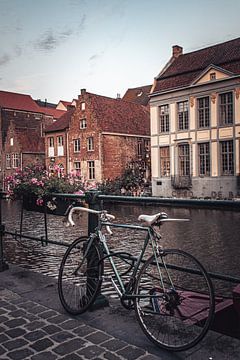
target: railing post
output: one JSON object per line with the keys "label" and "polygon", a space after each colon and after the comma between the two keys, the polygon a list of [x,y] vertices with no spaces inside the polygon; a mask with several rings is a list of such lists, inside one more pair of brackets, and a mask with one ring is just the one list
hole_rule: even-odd
{"label": "railing post", "polygon": [[[97,210],[101,210],[101,203],[98,197],[101,192],[96,190],[90,190],[85,193],[85,200],[88,205],[90,209]],[[101,288],[99,292],[99,293],[94,303],[91,308],[94,310],[109,305],[109,302],[107,298],[102,294],[101,293]],[[89,213],[88,216],[88,236],[95,231],[96,228],[98,224],[98,218],[96,215]],[[91,259],[91,263],[93,263],[95,259]]]}
{"label": "railing post", "polygon": [[3,193],[0,189],[0,272],[2,272],[8,269],[9,269],[9,267],[7,263],[5,262],[3,250],[3,238],[5,231],[5,227],[3,223],[2,225],[2,205]]}
{"label": "railing post", "polygon": [[[95,190],[90,190],[85,193],[85,200],[87,204],[88,204],[90,209],[97,210],[101,210],[101,203],[99,199],[98,200],[98,195],[102,192]],[[98,224],[98,220],[97,216],[91,213],[89,213],[88,216],[88,235],[89,235],[94,232],[94,231]]]}

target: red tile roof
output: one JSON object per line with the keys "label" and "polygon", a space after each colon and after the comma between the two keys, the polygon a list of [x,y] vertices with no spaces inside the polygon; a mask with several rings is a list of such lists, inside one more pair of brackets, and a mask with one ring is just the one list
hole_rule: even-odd
{"label": "red tile roof", "polygon": [[124,95],[122,99],[123,100],[136,103],[142,105],[146,106],[148,104],[149,100],[148,93],[149,95],[152,85],[147,85],[145,86],[144,86],[133,88],[128,89]]}
{"label": "red tile roof", "polygon": [[86,93],[86,98],[89,97],[93,105],[94,111],[98,120],[98,125],[102,131],[117,133],[133,134],[150,136],[150,118],[149,109],[144,106],[119,99],[115,99],[111,98],[90,93]]}
{"label": "red tile roof", "polygon": [[37,105],[30,95],[21,94],[17,93],[2,91],[0,91],[0,106],[1,108],[26,111],[37,113],[42,113],[42,109]]}
{"label": "red tile roof", "polygon": [[66,130],[69,126],[69,122],[70,124],[71,117],[75,109],[71,109],[67,111],[63,111],[63,115],[56,121],[45,129],[45,131],[46,133],[51,132],[61,131]]}
{"label": "red tile roof", "polygon": [[64,110],[60,110],[52,108],[50,108],[46,107],[46,108],[43,107],[41,108],[43,113],[47,115],[53,116],[54,119],[59,119],[62,115],[66,113],[66,111]]}
{"label": "red tile roof", "polygon": [[194,80],[210,65],[215,65],[221,68],[229,71],[236,75],[240,75],[240,38],[238,38],[233,40],[188,53],[181,55],[174,60],[166,70],[157,77],[154,92],[166,91],[172,89],[191,85]]}
{"label": "red tile roof", "polygon": [[44,138],[40,136],[38,132],[33,129],[20,128],[16,128],[15,130],[17,139],[21,147],[22,151],[22,152],[39,153],[44,153]]}

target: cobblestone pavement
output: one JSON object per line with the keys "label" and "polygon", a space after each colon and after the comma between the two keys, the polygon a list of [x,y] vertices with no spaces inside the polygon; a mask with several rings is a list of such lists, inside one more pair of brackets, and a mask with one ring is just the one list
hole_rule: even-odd
{"label": "cobblestone pavement", "polygon": [[88,359],[107,359],[111,360],[124,359],[132,360],[136,359],[149,360],[159,359],[159,357],[154,356],[139,348],[131,345],[91,326],[84,324],[80,319],[74,319],[69,316],[50,309],[33,301],[28,301],[24,298],[8,290],[0,290],[0,359],[5,359],[18,360],[22,359],[41,360],[48,360],[63,359],[67,360]]}

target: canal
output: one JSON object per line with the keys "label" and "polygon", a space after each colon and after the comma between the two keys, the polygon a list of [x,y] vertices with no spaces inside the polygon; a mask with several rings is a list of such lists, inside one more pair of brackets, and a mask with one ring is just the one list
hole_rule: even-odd
{"label": "canal", "polygon": [[[191,222],[181,223],[166,223],[162,228],[162,245],[167,248],[179,248],[189,252],[198,258],[206,268],[209,271],[240,277],[240,212],[216,210],[171,207],[153,206],[147,206],[123,204],[105,204],[105,208],[116,217],[115,222],[137,224],[137,219],[140,214],[153,214],[164,210],[170,217],[181,218],[189,218]],[[9,263],[18,264],[26,268],[57,278],[60,261],[66,248],[61,246],[51,245],[44,246],[31,240],[17,240],[9,235],[4,237],[4,254]],[[76,238],[87,233],[87,214],[82,216],[75,218],[77,226],[73,228],[64,228],[62,221],[63,217],[48,215],[48,236],[50,240],[71,242]],[[140,250],[144,236],[143,232],[137,233],[130,230],[121,230],[113,228],[114,235],[109,238],[109,245],[116,250],[123,250],[137,255]],[[20,202],[3,201],[2,208],[3,221],[8,231],[19,231],[20,223]],[[43,214],[32,212],[24,211],[23,226],[23,234],[40,237],[44,235],[44,218]],[[220,281],[214,281],[215,289],[217,294],[223,294],[231,296],[231,290],[235,285]],[[111,289],[107,282],[103,292],[111,295]]]}

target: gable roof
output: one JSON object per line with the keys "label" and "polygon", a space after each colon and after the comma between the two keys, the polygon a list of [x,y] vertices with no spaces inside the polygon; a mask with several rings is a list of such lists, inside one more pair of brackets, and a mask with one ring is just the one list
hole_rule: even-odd
{"label": "gable roof", "polygon": [[229,41],[192,52],[180,55],[157,77],[153,93],[157,92],[170,90],[176,88],[188,86],[211,64],[219,67],[236,75],[240,75],[240,38]]}
{"label": "gable roof", "polygon": [[69,126],[69,122],[70,124],[71,117],[75,110],[76,109],[71,109],[67,111],[63,111],[63,115],[56,121],[52,124],[48,126],[45,130],[45,133],[61,131],[66,130]]}
{"label": "gable roof", "polygon": [[47,108],[42,108],[42,112],[46,115],[53,116],[54,119],[58,119],[67,112],[65,111],[67,110],[62,110],[51,108],[45,107]]}
{"label": "gable roof", "polygon": [[16,93],[4,91],[0,91],[0,106],[1,108],[26,111],[37,113],[42,113],[42,110],[31,97],[32,96],[28,95]]}
{"label": "gable roof", "polygon": [[127,90],[122,99],[122,100],[136,103],[142,105],[146,106],[148,104],[149,100],[148,93],[149,95],[152,85],[145,85],[147,86],[142,86],[134,88],[131,88]]}
{"label": "gable roof", "polygon": [[96,116],[98,120],[98,125],[103,132],[120,133],[150,136],[150,117],[149,110],[147,107],[137,104],[119,99],[115,99],[103,96],[90,93],[86,93],[85,97],[90,99]]}

